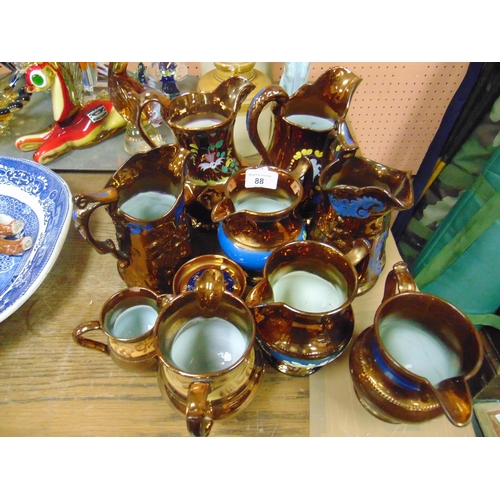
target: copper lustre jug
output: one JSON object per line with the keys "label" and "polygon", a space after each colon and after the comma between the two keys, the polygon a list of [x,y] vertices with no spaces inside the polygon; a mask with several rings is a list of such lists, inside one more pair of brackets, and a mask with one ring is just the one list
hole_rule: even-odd
{"label": "copper lustre jug", "polygon": [[[191,240],[191,226],[185,209],[184,192],[185,170],[190,156],[190,152],[175,145],[164,145],[144,153],[138,153],[125,162],[111,177],[103,189],[93,193],[81,193],[74,196],[74,222],[81,235],[100,254],[110,254],[116,257],[118,272],[128,287],[138,286],[160,293],[171,293],[174,275],[178,267],[193,256]],[[104,207],[113,222],[116,233],[116,244],[110,239],[98,240],[92,232],[91,217],[99,207]]]}
{"label": "copper lustre jug", "polygon": [[[290,96],[280,85],[271,85],[261,90],[251,102],[247,116],[247,126],[250,138],[261,156],[263,165],[273,165],[279,168],[289,169],[297,159],[306,155],[312,163],[317,177],[323,164],[324,149],[328,138],[335,129],[337,123],[345,120],[353,94],[362,79],[346,68],[334,67],[321,74],[315,82],[305,84]],[[269,103],[274,103],[273,113],[274,117],[274,127],[269,147],[265,147],[258,132],[258,121],[263,110]]]}
{"label": "copper lustre jug", "polygon": [[324,242],[332,245],[344,252],[350,248],[356,239],[363,238],[370,242],[370,253],[367,264],[359,277],[359,294],[365,293],[374,286],[385,265],[385,248],[390,226],[391,212],[409,209],[413,204],[413,190],[410,172],[390,168],[361,156],[340,156],[325,167],[319,177],[318,184],[321,191],[321,197],[310,223],[308,237],[312,240]]}
{"label": "copper lustre jug", "polygon": [[255,167],[244,167],[230,177],[226,184],[222,200],[216,204],[212,211],[212,220],[218,224],[217,234],[220,247],[227,256],[245,269],[251,279],[261,277],[266,260],[275,248],[289,241],[305,240],[307,235],[305,222],[300,213],[300,207],[304,200],[305,192],[300,179],[310,179],[304,182],[309,186],[312,175],[312,167],[308,158],[302,158],[291,172],[271,166]]}
{"label": "copper lustre jug", "polygon": [[223,274],[219,269],[211,268],[204,271],[195,282],[194,289],[175,296],[160,312],[154,327],[154,344],[158,359],[158,384],[163,397],[185,416],[188,432],[195,436],[208,436],[215,421],[231,417],[248,406],[254,398],[261,384],[264,371],[264,359],[255,342],[255,325],[252,314],[241,298],[225,290]]}
{"label": "copper lustre jug", "polygon": [[234,143],[234,128],[237,115],[242,103],[255,86],[244,77],[236,76],[224,80],[213,92],[191,92],[183,94],[171,100],[165,95],[153,90],[144,91],[140,96],[141,103],[137,118],[142,137],[153,147],[157,146],[149,136],[143,122],[143,117],[150,104],[159,103],[162,116],[166,124],[172,131],[180,146],[190,151],[193,155],[188,163],[185,186],[187,209],[195,225],[211,225],[210,214],[212,208],[220,199],[226,180],[244,165],[243,160],[238,156]]}
{"label": "copper lustre jug", "polygon": [[309,376],[341,355],[350,343],[354,328],[354,316],[352,303],[357,294],[358,283],[356,265],[366,257],[369,246],[367,240],[359,239],[346,255],[328,244],[311,241],[291,241],[280,246],[273,251],[266,262],[263,277],[248,293],[245,301],[254,314],[257,330],[257,340],[271,366],[287,375],[300,377]]}
{"label": "copper lustre jug", "polygon": [[423,423],[444,415],[457,427],[468,425],[472,417],[472,398],[467,381],[477,373],[481,366],[483,358],[483,348],[478,332],[467,316],[450,303],[439,297],[419,291],[404,262],[398,262],[388,274],[383,299],[376,312],[373,325],[358,335],[352,347],[349,360],[350,372],[356,396],[365,409],[381,420],[391,423]]}

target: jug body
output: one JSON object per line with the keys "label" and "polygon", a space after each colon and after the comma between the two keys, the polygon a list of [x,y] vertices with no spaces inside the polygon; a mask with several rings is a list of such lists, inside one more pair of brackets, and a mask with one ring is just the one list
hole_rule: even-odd
{"label": "jug body", "polygon": [[193,436],[208,436],[214,423],[218,420],[233,416],[245,408],[254,398],[262,380],[264,365],[262,354],[255,344],[255,326],[251,312],[241,299],[225,290],[223,273],[219,270],[212,268],[204,271],[197,281],[194,290],[184,292],[174,297],[160,313],[154,327],[154,339],[158,360],[158,384],[163,397],[185,415],[187,429]]}
{"label": "jug body", "polygon": [[472,398],[466,382],[480,369],[483,356],[482,345],[475,327],[461,311],[439,297],[418,291],[405,263],[400,262],[388,274],[384,298],[375,315],[374,324],[359,335],[353,345],[349,360],[350,371],[356,395],[361,404],[372,414],[381,420],[392,423],[420,423],[432,420],[444,414],[454,425],[461,427],[469,424],[472,414]]}
{"label": "jug body", "polygon": [[306,225],[298,210],[304,198],[304,191],[300,180],[287,171],[271,167],[245,167],[230,177],[225,187],[224,198],[212,209],[212,220],[218,224],[217,234],[220,246],[226,255],[246,270],[251,276],[261,276],[267,259],[274,249],[289,241],[304,240],[306,236]]}
{"label": "jug body", "polygon": [[[99,192],[78,194],[74,196],[74,222],[83,238],[91,244],[98,253],[103,254],[111,253],[117,260],[117,266],[120,276],[129,287],[138,286],[150,289],[158,293],[171,293],[172,281],[177,268],[192,256],[191,233],[190,221],[185,209],[184,190],[185,169],[190,155],[188,151],[173,145],[165,145],[145,153],[136,154],[114,173],[104,188]],[[114,224],[116,235],[116,243],[111,240],[101,241],[95,238],[91,230],[91,218],[96,209],[104,207]]]}
{"label": "jug body", "polygon": [[[234,144],[234,127],[237,114],[247,95],[254,89],[254,85],[244,77],[235,76],[223,81],[213,92],[192,92],[181,95],[171,100],[157,92],[149,91],[142,94],[140,110],[145,111],[148,105],[156,102],[161,105],[161,112],[166,124],[172,131],[179,145],[192,153],[187,169],[186,180],[186,203],[190,214],[195,222],[210,225],[210,212],[216,202],[220,200],[225,181],[246,163],[239,157]],[[138,125],[145,139],[149,139],[140,120]]]}
{"label": "jug body", "polygon": [[348,250],[357,238],[366,238],[371,244],[369,263],[363,274],[359,276],[360,284],[358,293],[363,294],[374,286],[385,265],[385,253],[386,241],[389,233],[392,211],[409,209],[413,203],[413,191],[410,173],[386,167],[361,156],[349,156],[336,159],[324,168],[318,182],[321,192],[321,198],[312,217],[309,227],[308,237],[313,240],[328,243],[343,251]]}
{"label": "jug body", "polygon": [[353,264],[366,256],[368,249],[367,242],[360,240],[348,256],[326,244],[310,241],[298,241],[284,244],[273,252],[266,263],[263,278],[248,293],[245,301],[253,312],[257,327],[257,339],[269,363],[280,372],[293,376],[308,376],[335,359],[344,352],[352,337],[354,325],[354,316],[351,304],[357,293],[357,273]]}

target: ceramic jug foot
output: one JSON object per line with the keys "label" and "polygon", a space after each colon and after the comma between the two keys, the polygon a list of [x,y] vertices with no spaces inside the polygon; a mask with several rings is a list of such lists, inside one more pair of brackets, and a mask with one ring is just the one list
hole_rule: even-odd
{"label": "ceramic jug foot", "polygon": [[309,364],[307,360],[295,361],[291,358],[289,360],[285,359],[281,359],[270,352],[268,347],[258,338],[258,343],[262,350],[265,358],[269,365],[283,374],[295,377],[307,377],[318,371],[322,367],[338,356],[336,355],[326,361],[325,360],[317,361],[312,360]]}
{"label": "ceramic jug foot", "polygon": [[319,370],[319,367],[311,368],[306,368],[299,366],[293,366],[287,363],[278,360],[269,356],[266,356],[266,359],[273,368],[286,375],[297,377],[306,377],[311,375]]}

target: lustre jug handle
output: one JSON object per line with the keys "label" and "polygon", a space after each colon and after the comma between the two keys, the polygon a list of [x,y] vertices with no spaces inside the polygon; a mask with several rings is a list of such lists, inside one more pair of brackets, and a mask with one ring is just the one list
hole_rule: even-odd
{"label": "lustre jug handle", "polygon": [[110,354],[108,345],[102,342],[85,337],[84,335],[90,332],[93,332],[99,330],[103,330],[99,321],[89,321],[80,325],[73,330],[72,335],[74,341],[80,345],[86,348],[93,349],[103,353],[109,356]]}
{"label": "lustre jug handle", "polygon": [[391,297],[399,293],[413,292],[417,292],[417,287],[409,271],[407,264],[401,261],[394,264],[393,269],[388,274],[386,280],[383,299],[384,302]]}
{"label": "lustre jug handle", "polygon": [[[279,109],[285,105],[289,101],[289,96],[285,90],[278,85],[270,85],[257,93],[251,102],[247,114],[247,130],[252,143],[262,158],[264,165],[274,165],[274,161],[270,157],[266,148],[262,142],[258,132],[258,123],[260,114],[268,104],[273,102],[277,104]],[[274,125],[276,128],[276,119]],[[276,109],[273,111],[276,113]]]}
{"label": "lustre jug handle", "polygon": [[73,197],[74,207],[73,218],[76,229],[80,232],[81,236],[93,246],[99,254],[105,254],[110,253],[118,260],[128,262],[124,255],[118,251],[114,242],[110,239],[103,241],[95,239],[90,228],[90,219],[94,212],[97,208],[117,202],[119,197],[118,192],[115,188],[109,188],[93,194],[78,194]]}
{"label": "lustre jug handle", "polygon": [[139,96],[139,109],[136,118],[137,122],[136,124],[141,135],[145,142],[153,149],[158,147],[153,140],[148,134],[144,126],[143,120],[141,118],[144,110],[152,103],[159,103],[162,117],[165,123],[168,127],[168,109],[170,105],[170,101],[169,97],[162,93],[152,89],[142,92]]}
{"label": "lustre jug handle", "polygon": [[327,165],[336,160],[349,158],[353,157],[358,152],[359,146],[352,134],[349,128],[347,121],[341,119],[330,132],[325,143],[325,146],[323,158],[323,165]]}
{"label": "lustre jug handle", "polygon": [[351,263],[354,266],[358,265],[363,259],[369,255],[371,248],[371,244],[367,239],[363,238],[357,238],[353,243],[351,250],[345,254],[346,257]]}
{"label": "lustre jug handle", "polygon": [[197,302],[203,315],[212,315],[223,299],[225,288],[225,282],[223,274],[220,269],[213,268],[205,270],[201,276],[196,280],[195,289]]}
{"label": "lustre jug handle", "polygon": [[213,425],[213,419],[211,407],[208,401],[208,396],[213,386],[209,380],[200,380],[190,383],[189,390],[187,397],[186,412],[186,419],[188,431],[191,435],[198,437],[207,437],[209,434]]}
{"label": "lustre jug handle", "polygon": [[293,165],[287,170],[292,176],[302,184],[303,190],[302,201],[309,197],[309,193],[313,190],[314,182],[314,169],[312,164],[310,160],[307,156],[302,156],[299,160],[295,161]]}

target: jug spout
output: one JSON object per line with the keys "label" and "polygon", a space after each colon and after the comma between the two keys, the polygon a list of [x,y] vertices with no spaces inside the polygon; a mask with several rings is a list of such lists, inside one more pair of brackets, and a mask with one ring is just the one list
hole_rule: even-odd
{"label": "jug spout", "polygon": [[[352,156],[336,159],[322,169],[319,179],[319,185],[322,191],[330,195],[332,204],[342,205],[338,208],[353,211],[358,208],[362,210],[367,210],[367,214],[381,216],[395,210],[405,210],[411,208],[414,201],[412,181],[410,172],[403,171],[388,167],[361,156]],[[370,202],[369,210],[365,205]],[[357,207],[361,203],[364,207]]]}
{"label": "jug spout", "polygon": [[249,291],[245,300],[246,303],[251,310],[257,311],[265,307],[274,302],[273,297],[273,292],[268,280],[261,280]]}
{"label": "jug spout", "polygon": [[[315,88],[315,92],[320,94],[327,103],[335,112],[339,120],[344,120],[349,109],[350,103],[355,91],[363,79],[356,75],[346,68],[340,67],[334,67],[320,76],[313,85]],[[301,89],[307,90],[306,86]]]}
{"label": "jug spout", "polygon": [[236,113],[238,112],[242,104],[249,94],[255,89],[255,85],[245,78],[240,76],[233,76],[223,81],[213,92],[223,102],[225,102],[229,109]]}
{"label": "jug spout", "polygon": [[212,221],[216,223],[223,221],[236,212],[233,202],[229,197],[224,198],[213,207],[211,214]]}
{"label": "jug spout", "polygon": [[464,377],[454,377],[442,381],[434,386],[434,392],[447,418],[457,427],[463,427],[469,423],[472,415],[472,401],[470,392]]}
{"label": "jug spout", "polygon": [[[325,145],[325,150],[323,156],[323,165],[327,165],[336,160],[341,160],[355,156],[359,148],[359,146],[350,129],[348,124],[345,120],[341,120],[336,125],[334,129],[330,132]],[[336,164],[341,166],[341,161]]]}

